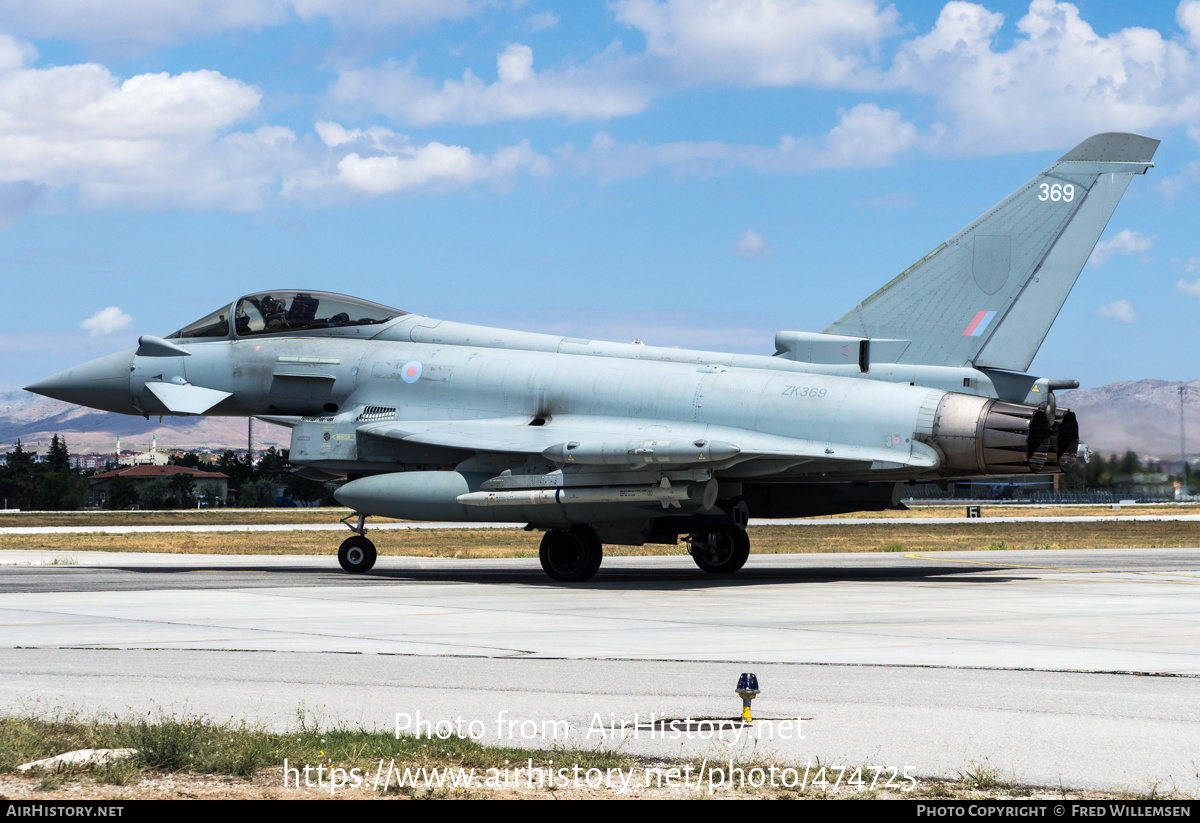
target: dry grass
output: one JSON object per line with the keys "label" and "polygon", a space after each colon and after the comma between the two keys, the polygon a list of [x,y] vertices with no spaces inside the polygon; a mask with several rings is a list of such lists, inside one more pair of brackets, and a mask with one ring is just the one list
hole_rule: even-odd
{"label": "dry grass", "polygon": [[[749,530],[754,554],[850,552],[912,552],[989,550],[1200,547],[1200,524],[1185,522],[1158,522],[1100,521],[1093,523],[936,524],[858,524],[807,526],[751,526]],[[0,535],[0,548],[34,550],[76,554],[92,551],[246,555],[265,554],[329,555],[349,532],[231,532],[191,533]],[[537,556],[541,533],[512,529],[465,529],[376,530],[369,533],[382,556],[485,558]],[[651,544],[641,547],[605,546],[606,556],[679,555],[684,546]]]}
{"label": "dry grass", "polygon": [[[0,548],[69,552],[103,551],[118,552],[156,552],[186,554],[271,555],[330,555],[350,531],[327,531],[315,532],[295,531],[291,532],[246,532],[110,534],[0,535]],[[541,534],[515,529],[474,529],[391,531],[369,532],[381,555],[394,555],[478,558],[537,556]]]}
{"label": "dry grass", "polygon": [[[832,799],[1015,798],[1160,799],[1179,795],[1153,784],[1149,793],[1134,795],[1126,791],[1088,792],[1021,786],[1006,779],[986,760],[968,763],[957,780],[920,778],[894,780],[890,789],[886,784],[891,775],[870,766],[855,766],[811,758],[800,764],[760,756],[736,760],[741,779],[705,762],[636,758],[619,750],[580,748],[526,749],[509,746],[486,746],[468,738],[432,739],[395,735],[393,731],[319,725],[307,710],[299,708],[295,728],[284,733],[206,717],[140,716],[83,717],[79,716],[0,717],[0,796],[10,801],[168,799],[382,798],[445,799],[472,798],[646,798],[678,799],[711,796],[722,798]],[[16,772],[17,764],[81,748],[132,748],[137,754],[104,766],[70,766],[51,774]],[[465,789],[418,784],[400,789],[393,782],[405,769],[474,770],[477,784]],[[552,788],[527,778],[494,788],[484,786],[490,769],[498,774],[530,766],[543,771],[566,768]],[[803,775],[803,786],[754,786],[756,768],[765,779],[771,767],[793,769],[792,783]],[[618,772],[610,787],[590,788],[575,779],[576,768]],[[309,765],[308,782],[315,783],[316,765],[324,767],[323,786],[297,787],[304,767]],[[330,788],[331,769],[341,770],[339,789]],[[673,784],[654,776],[675,770]],[[294,772],[285,788],[284,762]],[[351,785],[355,769],[363,780],[356,787]],[[690,787],[679,786],[686,767]],[[386,778],[381,786],[373,780],[376,775]]]}
{"label": "dry grass", "polygon": [[[331,524],[351,513],[346,509],[313,509],[281,508],[277,509],[217,509],[158,511],[108,511],[96,510],[65,512],[0,512],[0,527],[41,527],[168,526],[202,525]],[[372,518],[377,521],[394,522],[384,518]]]}
{"label": "dry grass", "polygon": [[1099,521],[1095,523],[929,524],[869,524],[810,526],[757,526],[750,529],[753,551],[760,554],[782,553],[893,551],[948,551],[1058,549],[1200,547],[1200,524],[1189,522],[1155,522]]}

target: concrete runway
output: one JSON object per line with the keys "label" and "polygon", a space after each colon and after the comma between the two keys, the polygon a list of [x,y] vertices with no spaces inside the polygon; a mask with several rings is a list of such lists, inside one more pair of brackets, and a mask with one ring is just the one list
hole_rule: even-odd
{"label": "concrete runway", "polygon": [[[283,728],[310,709],[329,722],[393,729],[397,713],[436,722],[461,718],[491,742],[554,746],[548,723],[567,723],[571,745],[619,746],[633,753],[717,758],[757,756],[906,768],[918,776],[952,776],[981,767],[1037,785],[1200,791],[1200,549],[753,556],[744,571],[727,579],[703,575],[687,557],[611,558],[588,584],[551,584],[533,561],[384,558],[370,575],[342,574],[333,558],[78,553],[72,565],[51,565],[53,554],[0,550],[0,568],[0,711],[170,711],[260,722]],[[730,717],[741,707],[733,688],[741,671],[755,671],[762,685],[755,715],[775,719],[803,717],[802,738],[781,728],[760,740],[661,739],[600,737],[596,722],[632,725],[654,718]]]}

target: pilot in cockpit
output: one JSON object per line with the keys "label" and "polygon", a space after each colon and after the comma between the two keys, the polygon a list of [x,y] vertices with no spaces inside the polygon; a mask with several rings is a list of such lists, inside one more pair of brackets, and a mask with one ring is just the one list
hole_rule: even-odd
{"label": "pilot in cockpit", "polygon": [[282,331],[288,328],[286,306],[284,301],[271,295],[265,295],[257,301],[263,317],[265,332],[272,332]]}
{"label": "pilot in cockpit", "polygon": [[[237,337],[285,333],[325,333],[338,336],[359,333],[360,328],[386,323],[407,312],[344,295],[322,292],[296,291],[274,291],[247,295],[239,299],[233,306],[234,331]],[[226,306],[170,335],[167,339],[208,338],[228,337],[230,330],[228,318],[231,307]]]}

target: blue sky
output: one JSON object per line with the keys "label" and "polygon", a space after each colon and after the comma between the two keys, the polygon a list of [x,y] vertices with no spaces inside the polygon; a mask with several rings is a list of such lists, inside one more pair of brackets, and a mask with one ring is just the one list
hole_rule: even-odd
{"label": "blue sky", "polygon": [[133,346],[139,333],[166,334],[246,292],[285,286],[338,291],[444,318],[599,338],[769,354],[776,329],[819,330],[1083,139],[1100,131],[1136,131],[1162,139],[1154,170],[1133,182],[1031,370],[1092,385],[1150,377],[1191,380],[1200,375],[1194,326],[1200,311],[1200,248],[1196,228],[1200,151],[1200,3],[877,3],[870,0],[626,0],[605,4],[454,0],[13,0],[0,7],[0,261],[8,311],[0,336],[0,390],[13,389],[90,357]]}

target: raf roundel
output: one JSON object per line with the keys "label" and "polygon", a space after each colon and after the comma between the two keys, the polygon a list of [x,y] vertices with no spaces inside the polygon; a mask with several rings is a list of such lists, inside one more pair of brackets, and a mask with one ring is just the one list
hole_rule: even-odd
{"label": "raf roundel", "polygon": [[409,384],[414,383],[420,378],[422,371],[422,366],[420,362],[416,361],[410,361],[404,365],[401,371],[401,376],[404,381]]}

